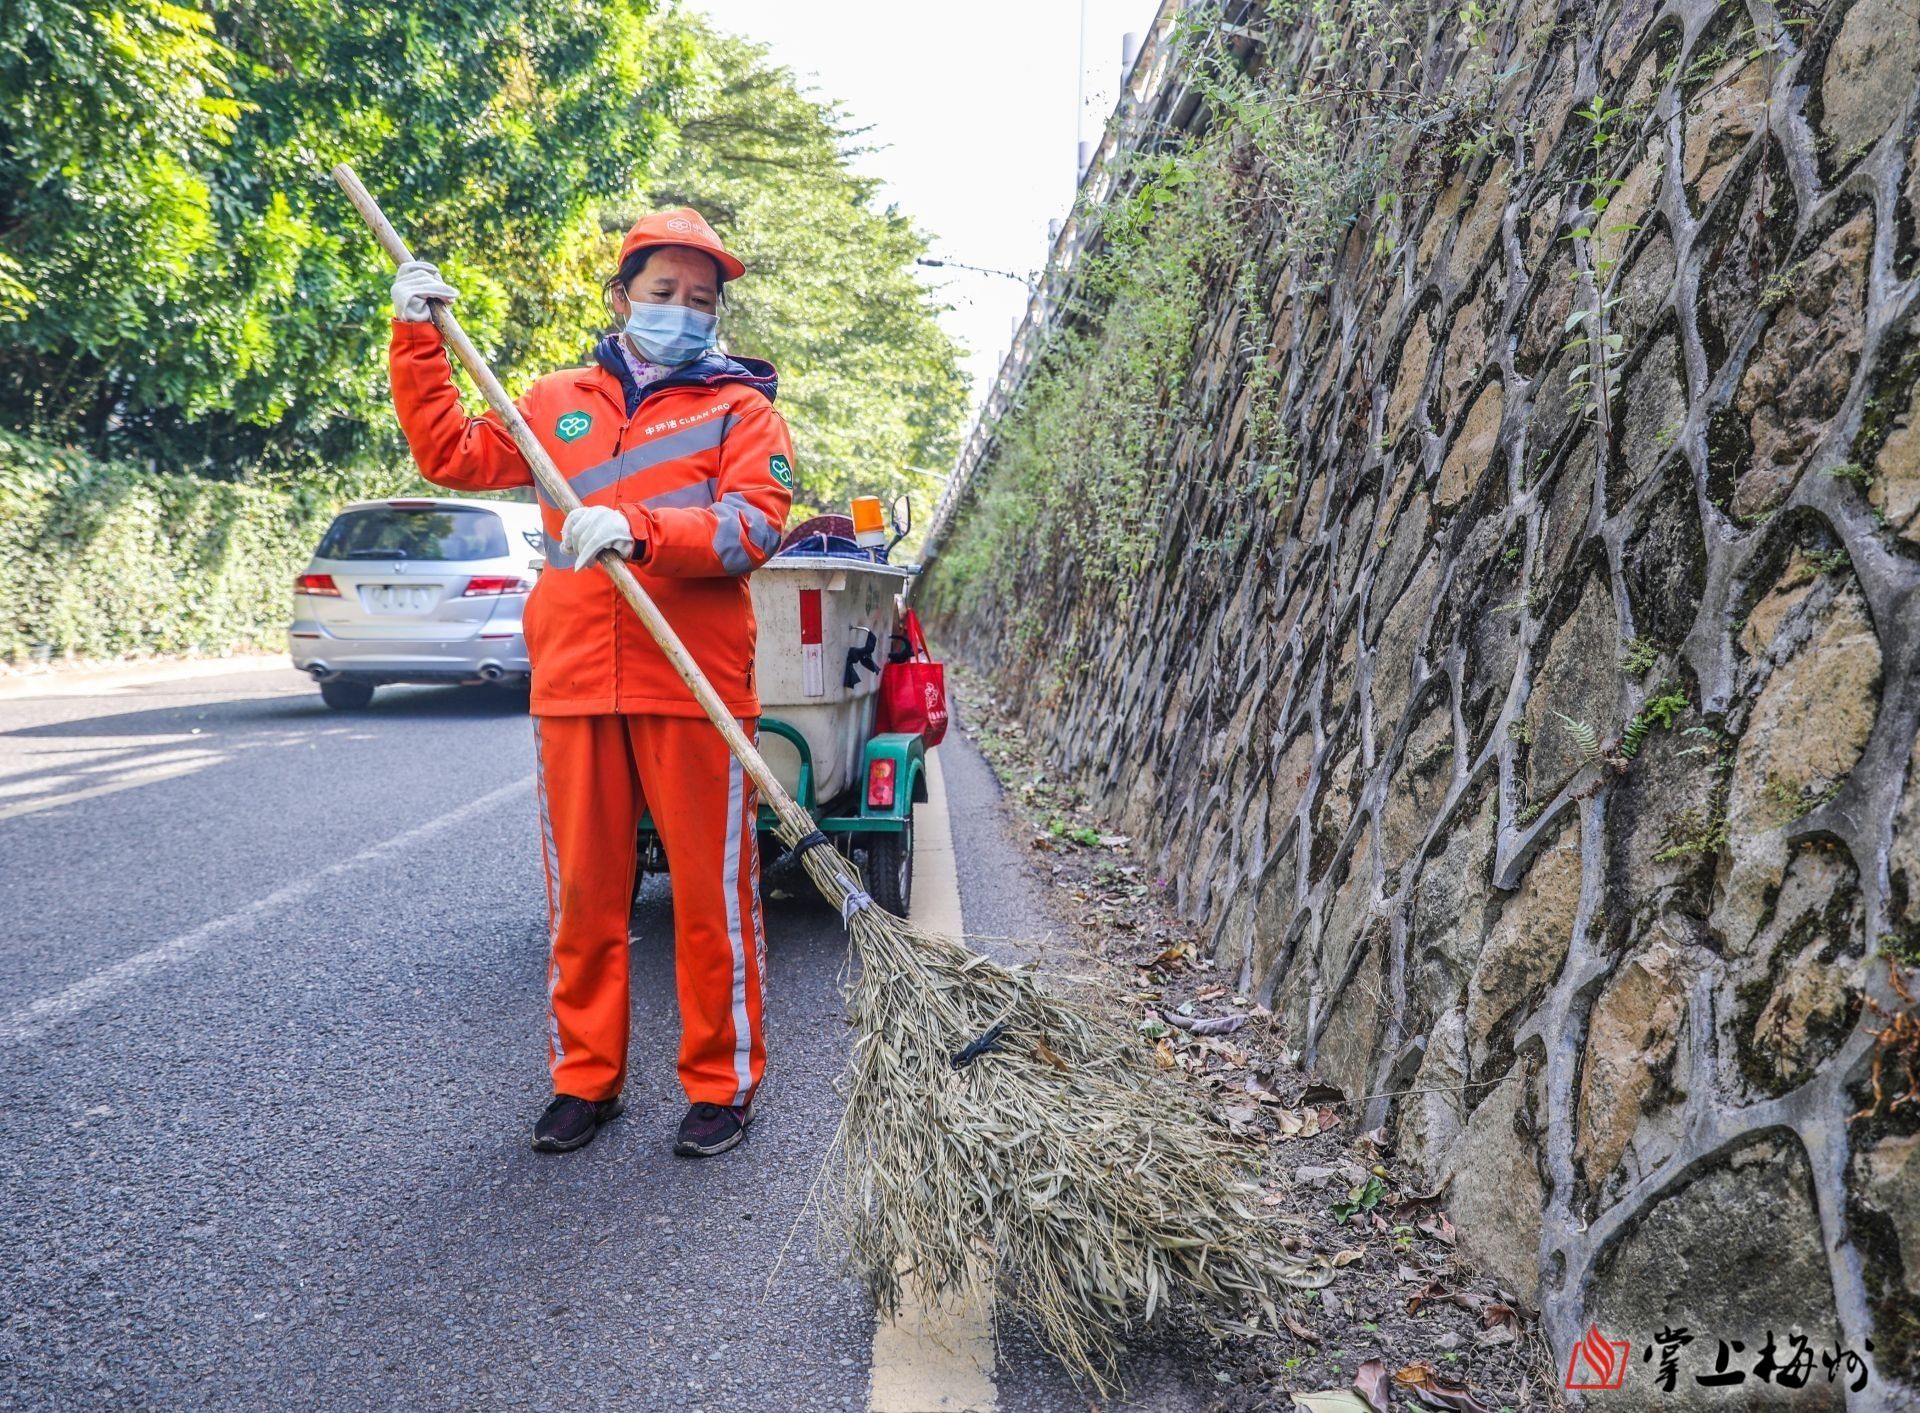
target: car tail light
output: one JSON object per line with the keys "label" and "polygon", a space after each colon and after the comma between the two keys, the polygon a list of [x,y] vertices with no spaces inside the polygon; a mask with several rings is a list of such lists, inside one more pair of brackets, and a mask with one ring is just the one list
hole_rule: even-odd
{"label": "car tail light", "polygon": [[884,757],[873,760],[869,766],[867,789],[867,804],[872,807],[891,807],[895,800],[895,761]]}
{"label": "car tail light", "polygon": [[514,576],[477,576],[470,578],[462,597],[496,596],[527,593],[533,585],[527,580]]}
{"label": "car tail light", "polygon": [[332,575],[307,573],[296,577],[294,591],[297,594],[320,596],[342,597],[341,592]]}

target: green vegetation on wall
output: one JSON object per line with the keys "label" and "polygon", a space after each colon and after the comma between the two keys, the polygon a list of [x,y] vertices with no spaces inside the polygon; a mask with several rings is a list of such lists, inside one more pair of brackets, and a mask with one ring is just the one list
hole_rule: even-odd
{"label": "green vegetation on wall", "polygon": [[[1445,101],[1389,86],[1355,90],[1346,77],[1354,72],[1388,74],[1425,40],[1431,16],[1451,7],[1344,3],[1340,0],[1270,0],[1264,21],[1275,33],[1316,33],[1304,55],[1276,46],[1274,66],[1249,70],[1224,47],[1216,16],[1200,6],[1183,20],[1181,58],[1212,117],[1200,132],[1121,154],[1115,196],[1081,216],[1098,231],[1074,265],[1063,313],[994,445],[928,587],[934,610],[973,615],[1009,587],[1000,567],[1018,563],[1029,582],[1112,583],[1118,603],[1158,556],[1230,557],[1240,544],[1189,541],[1167,514],[1171,491],[1162,470],[1178,447],[1197,438],[1231,441],[1233,430],[1185,422],[1184,382],[1212,331],[1229,340],[1226,377],[1242,387],[1246,438],[1223,480],[1241,505],[1240,536],[1286,512],[1295,485],[1293,440],[1281,424],[1280,368],[1264,338],[1279,298],[1323,281],[1354,239],[1393,243],[1398,212],[1430,189],[1442,160],[1473,155],[1492,140],[1492,97],[1502,77],[1485,56],[1468,64]],[[995,604],[1020,642],[1060,636],[1057,602],[1017,596]],[[1469,47],[1471,6],[1458,20]]]}

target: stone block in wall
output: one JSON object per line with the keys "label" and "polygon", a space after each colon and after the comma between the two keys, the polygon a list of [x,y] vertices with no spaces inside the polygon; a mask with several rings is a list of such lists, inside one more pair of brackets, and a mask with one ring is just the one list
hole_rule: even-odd
{"label": "stone block in wall", "polygon": [[1873,241],[1872,213],[1862,210],[1837,229],[1812,254],[1775,278],[1795,292],[1778,310],[1740,384],[1732,406],[1745,421],[1751,452],[1748,466],[1737,474],[1730,510],[1738,517],[1752,517],[1779,504],[1789,493],[1838,412],[1850,385],[1861,351],[1867,261]]}
{"label": "stone block in wall", "polygon": [[1887,856],[1892,902],[1889,911],[1893,919],[1911,932],[1920,922],[1920,736],[1916,736],[1907,755],[1907,776],[1894,819],[1893,835]]}
{"label": "stone block in wall", "polygon": [[1318,971],[1330,999],[1356,954],[1376,930],[1374,868],[1371,848],[1372,828],[1370,823],[1362,829],[1343,864],[1344,871],[1329,900],[1318,942]]}
{"label": "stone block in wall", "polygon": [[1467,990],[1466,1027],[1469,1058],[1477,1078],[1489,1077],[1486,1067],[1494,1055],[1496,1034],[1540,997],[1558,973],[1568,951],[1577,914],[1582,874],[1578,825],[1537,855],[1517,889],[1507,900],[1488,934]]}
{"label": "stone block in wall", "polygon": [[1824,606],[1810,619],[1798,614],[1772,648],[1780,660],[1760,693],[1735,755],[1727,808],[1727,843],[1718,882],[1719,902],[1712,919],[1715,929],[1727,936],[1752,936],[1768,912],[1787,863],[1785,827],[1847,776],[1862,755],[1876,715],[1882,664],[1880,647],[1861,595],[1849,580],[1843,588],[1823,585]]}
{"label": "stone block in wall", "polygon": [[1677,266],[1673,241],[1664,228],[1658,228],[1639,248],[1628,267],[1614,276],[1611,297],[1619,301],[1609,314],[1609,330],[1622,335],[1628,350],[1640,344],[1666,311],[1674,296]]}
{"label": "stone block in wall", "polygon": [[1533,802],[1547,801],[1587,762],[1576,726],[1592,731],[1602,744],[1619,736],[1620,644],[1611,593],[1597,576],[1590,578],[1569,618],[1556,630],[1539,667],[1524,711],[1529,738],[1526,767],[1527,799]]}
{"label": "stone block in wall", "polygon": [[1449,510],[1462,501],[1494,463],[1499,446],[1501,419],[1505,401],[1503,389],[1498,382],[1489,382],[1471,404],[1445,457],[1434,495],[1435,505]]}
{"label": "stone block in wall", "polygon": [[1534,583],[1552,591],[1575,569],[1589,536],[1597,472],[1595,438],[1589,433],[1579,437],[1553,475],[1551,485],[1545,489],[1545,508],[1539,522],[1540,532]]}
{"label": "stone block in wall", "polygon": [[[1585,1310],[1602,1328],[1640,1344],[1664,1329],[1686,1328],[1699,1340],[1739,1340],[1755,1358],[1769,1329],[1782,1346],[1793,1332],[1828,1351],[1842,1345],[1807,1161],[1795,1140],[1775,1134],[1741,1147],[1720,1163],[1667,1193],[1600,1258]],[[1634,1365],[1628,1387],[1658,1398],[1662,1413],[1689,1413],[1783,1406],[1799,1409],[1844,1409],[1844,1394],[1817,1371],[1808,1389],[1790,1390],[1750,1378],[1736,1387],[1704,1387],[1684,1372],[1671,1395],[1660,1393],[1648,1365]],[[1688,1351],[1685,1362],[1696,1372],[1712,1370],[1713,1347]]]}
{"label": "stone block in wall", "polygon": [[1916,379],[1900,400],[1902,410],[1893,417],[1891,428],[1870,466],[1873,478],[1868,488],[1868,500],[1884,515],[1889,526],[1910,543],[1920,543],[1920,377]]}
{"label": "stone block in wall", "polygon": [[1370,691],[1374,746],[1377,754],[1391,740],[1409,703],[1428,620],[1432,616],[1440,575],[1439,561],[1431,555],[1386,615],[1373,661]]}
{"label": "stone block in wall", "polygon": [[1605,1192],[1632,1146],[1634,1159],[1621,1177],[1627,1185],[1671,1156],[1678,1146],[1680,1117],[1672,1108],[1696,1082],[1687,1072],[1683,1048],[1691,967],[1685,949],[1658,935],[1650,944],[1617,967],[1591,1011],[1581,1068],[1575,1150],[1590,1192]]}
{"label": "stone block in wall", "polygon": [[1908,0],[1855,0],[1828,53],[1820,81],[1821,125],[1833,167],[1846,166],[1880,138],[1895,117],[1903,112],[1920,78],[1920,25]]}
{"label": "stone block in wall", "polygon": [[1353,975],[1335,998],[1315,1040],[1314,1071],[1322,1081],[1338,1087],[1356,1107],[1372,1090],[1374,1055],[1384,1033],[1389,1007],[1383,983],[1384,937],[1369,934],[1363,942],[1366,948]]}
{"label": "stone block in wall", "polygon": [[1841,846],[1816,839],[1796,848],[1785,869],[1767,919],[1750,938],[1735,934],[1725,937],[1728,999],[1722,1006],[1732,1054],[1737,1056],[1744,1079],[1755,1094],[1780,1094],[1809,1078],[1815,1066],[1836,1051],[1857,1016],[1865,950],[1856,870]]}
{"label": "stone block in wall", "polygon": [[1427,860],[1417,876],[1409,925],[1409,1001],[1416,1016],[1429,1016],[1460,1007],[1463,1026],[1465,987],[1477,966],[1488,928],[1487,909],[1496,897],[1490,874],[1497,821],[1497,791],[1484,785],[1477,806],[1469,796],[1441,845]]}
{"label": "stone block in wall", "polygon": [[1920,1134],[1888,1135],[1855,1153],[1854,1174],[1862,1205],[1886,1220],[1891,1228],[1899,1258],[1902,1284],[1908,1294],[1920,1298]]}
{"label": "stone block in wall", "polygon": [[1685,422],[1689,410],[1677,337],[1669,331],[1654,338],[1623,379],[1619,429],[1621,476],[1615,499],[1623,498],[1656,474]]}
{"label": "stone block in wall", "polygon": [[1408,736],[1386,793],[1381,816],[1380,834],[1383,865],[1391,887],[1394,877],[1424,839],[1453,781],[1455,754],[1451,709],[1444,695],[1433,698]]}
{"label": "stone block in wall", "polygon": [[1687,105],[1682,154],[1683,175],[1698,209],[1711,204],[1755,133],[1769,120],[1769,65],[1762,59],[1743,50],[1700,85],[1699,94]]}
{"label": "stone block in wall", "polygon": [[1430,1182],[1438,1181],[1443,1160],[1466,1125],[1468,1084],[1463,1006],[1454,1006],[1440,1012],[1425,1038],[1421,1061],[1410,1084],[1410,1092],[1395,1101],[1391,1129],[1397,1155]]}
{"label": "stone block in wall", "polygon": [[1660,486],[1648,497],[1638,532],[1629,535],[1623,549],[1623,573],[1635,637],[1669,650],[1679,648],[1698,616],[1706,586],[1710,555],[1695,504],[1693,473],[1684,458],[1675,456],[1667,461]]}
{"label": "stone block in wall", "polygon": [[1298,853],[1296,838],[1290,832],[1281,846],[1272,852],[1265,875],[1258,888],[1254,913],[1250,986],[1255,995],[1267,995],[1273,968],[1281,953],[1291,930],[1297,907]]}
{"label": "stone block in wall", "polygon": [[1469,301],[1451,314],[1434,403],[1434,420],[1437,426],[1455,417],[1459,398],[1477,386],[1491,365],[1497,373],[1497,364],[1490,364],[1490,319],[1497,318],[1504,294],[1498,263],[1490,269]]}
{"label": "stone block in wall", "polygon": [[1459,1248],[1468,1260],[1500,1281],[1526,1306],[1537,1308],[1539,1302],[1541,1215],[1546,1193],[1538,1169],[1537,1148],[1526,1101],[1528,1081],[1524,1069],[1516,1069],[1510,1078],[1487,1089],[1458,1138],[1447,1151],[1442,1172],[1448,1179],[1447,1203],[1458,1232]]}
{"label": "stone block in wall", "polygon": [[1472,202],[1454,232],[1442,280],[1448,288],[1459,287],[1473,275],[1496,241],[1511,192],[1512,171],[1507,161],[1500,157],[1479,180],[1472,194]]}
{"label": "stone block in wall", "polygon": [[1432,356],[1434,344],[1427,314],[1424,310],[1414,316],[1411,329],[1401,345],[1396,375],[1389,394],[1385,418],[1385,434],[1389,440],[1397,439],[1418,421],[1420,401]]}

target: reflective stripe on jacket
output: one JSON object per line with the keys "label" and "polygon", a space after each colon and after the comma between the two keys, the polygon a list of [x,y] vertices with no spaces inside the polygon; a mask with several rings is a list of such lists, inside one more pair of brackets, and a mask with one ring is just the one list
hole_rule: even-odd
{"label": "reflective stripe on jacket", "polygon": [[[771,401],[778,387],[770,365],[712,355],[627,397],[622,380],[604,364],[565,371],[539,379],[516,405],[583,502],[618,507],[634,530],[636,572],[734,717],[751,718],[760,712],[753,674],[755,625],[745,576],[777,550],[790,503],[793,451],[786,423]],[[603,572],[577,569],[558,545],[564,516],[541,495],[548,563],[525,609],[525,632],[533,666],[532,712],[552,716],[616,712],[699,716],[700,707]],[[533,485],[532,473],[497,415],[466,416],[437,330],[429,323],[394,321],[390,359],[395,407],[418,467],[429,482],[466,492]]]}

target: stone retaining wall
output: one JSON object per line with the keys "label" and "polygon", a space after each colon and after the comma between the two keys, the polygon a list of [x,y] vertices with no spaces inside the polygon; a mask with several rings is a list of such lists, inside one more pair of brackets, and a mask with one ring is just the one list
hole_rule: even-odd
{"label": "stone retaining wall", "polygon": [[[1156,855],[1185,912],[1208,928],[1217,963],[1272,1005],[1318,1075],[1355,1097],[1448,1192],[1465,1250],[1541,1311],[1563,1366],[1591,1323],[1640,1352],[1664,1326],[1690,1328],[1689,1371],[1711,1372],[1716,1339],[1742,1340],[1749,1369],[1767,1329],[1872,1354],[1872,1382],[1853,1407],[1907,1406],[1920,1372],[1920,1104],[1891,1108],[1909,1078],[1891,1031],[1920,958],[1920,780],[1911,779],[1920,695],[1920,0],[1837,0],[1826,7],[1641,0],[1591,7],[1522,0],[1480,31],[1505,71],[1510,138],[1448,165],[1435,188],[1356,225],[1323,284],[1279,272],[1256,333],[1297,451],[1292,496],[1271,510],[1228,485],[1249,434],[1241,304],[1213,307],[1153,457],[1164,550],[1131,582],[1010,569],[994,584],[942,582],[995,478],[996,439],[978,438],[926,588],[935,634],[1014,694],[1064,770]],[[1595,98],[1624,115],[1607,212],[1571,209],[1564,172],[1595,125],[1579,116]],[[1843,1388],[1817,1364],[1809,1389],[1680,1387],[1659,1406],[1750,1406],[1758,1394],[1840,1408]],[[1591,409],[1569,385],[1569,320],[1590,304],[1613,335]],[[1069,669],[1050,672],[1003,624],[1038,600],[1076,640]],[[1402,78],[1432,88],[1461,57],[1444,22]]]}

